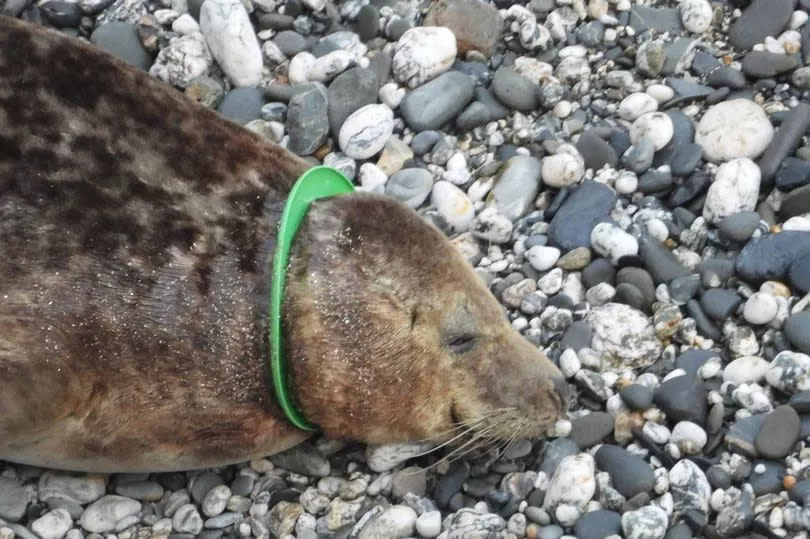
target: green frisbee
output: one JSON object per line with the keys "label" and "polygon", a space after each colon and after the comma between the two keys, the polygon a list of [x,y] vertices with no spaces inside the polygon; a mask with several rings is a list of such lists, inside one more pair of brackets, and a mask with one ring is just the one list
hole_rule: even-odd
{"label": "green frisbee", "polygon": [[307,421],[294,402],[288,386],[288,371],[284,356],[281,315],[290,251],[298,229],[312,202],[319,199],[352,192],[355,188],[350,181],[338,171],[326,166],[318,166],[307,171],[297,180],[290,193],[284,208],[279,226],[272,272],[269,324],[270,366],[274,390],[279,404],[289,421],[299,429],[314,431],[318,427]]}

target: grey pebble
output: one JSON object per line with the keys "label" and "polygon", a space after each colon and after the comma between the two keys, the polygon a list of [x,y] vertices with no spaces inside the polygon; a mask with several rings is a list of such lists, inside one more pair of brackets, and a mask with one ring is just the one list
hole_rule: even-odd
{"label": "grey pebble", "polygon": [[474,90],[472,81],[468,76],[461,73],[452,71],[443,74],[410,92],[404,97],[400,106],[401,113],[409,126],[416,131],[420,131],[440,128],[452,120],[463,110],[473,97]]}
{"label": "grey pebble", "polygon": [[729,32],[729,39],[734,46],[739,49],[750,49],[755,45],[764,41],[766,36],[778,36],[786,26],[794,8],[794,2],[790,0],[754,0],[743,12],[742,16],[734,22]]}
{"label": "grey pebble", "polygon": [[603,412],[592,412],[576,418],[571,421],[571,432],[570,436],[576,443],[580,449],[586,449],[591,447],[602,441],[613,433],[614,425],[614,419],[610,414]]}
{"label": "grey pebble", "polygon": [[785,335],[792,344],[800,351],[810,355],[810,311],[803,311],[790,316],[786,322],[784,328]]}
{"label": "grey pebble", "polygon": [[137,26],[132,23],[113,21],[99,25],[91,34],[90,41],[98,48],[142,70],[148,70],[153,61],[152,55],[143,47],[137,33]]}
{"label": "grey pebble", "polygon": [[503,66],[496,71],[493,77],[491,90],[499,100],[510,108],[521,111],[530,111],[537,107],[537,96],[538,86],[526,78],[510,67]]}
{"label": "grey pebble", "polygon": [[655,484],[655,475],[647,462],[641,457],[633,454],[620,446],[605,444],[598,449],[595,456],[597,466],[610,474],[612,486],[626,498],[630,498],[638,494],[651,491]]}
{"label": "grey pebble", "polygon": [[218,112],[227,118],[233,121],[244,125],[253,120],[260,118],[262,108],[265,103],[265,99],[262,90],[255,88],[239,87],[233,89],[226,94],[218,106]]}
{"label": "grey pebble", "polygon": [[309,155],[316,151],[325,141],[329,132],[329,121],[327,117],[327,91],[321,84],[313,84],[308,86],[306,90],[296,94],[290,99],[287,115],[287,130],[289,134],[289,142],[288,149],[294,153],[303,156]]}
{"label": "grey pebble", "polygon": [[411,208],[417,208],[425,201],[430,194],[433,186],[433,178],[430,172],[425,169],[417,168],[406,168],[394,174],[386,184],[385,189],[386,194],[404,203]]}
{"label": "grey pebble", "polygon": [[781,459],[788,455],[799,438],[800,430],[800,419],[796,411],[791,406],[783,405],[774,409],[765,419],[755,441],[755,446],[761,457],[773,459]]}

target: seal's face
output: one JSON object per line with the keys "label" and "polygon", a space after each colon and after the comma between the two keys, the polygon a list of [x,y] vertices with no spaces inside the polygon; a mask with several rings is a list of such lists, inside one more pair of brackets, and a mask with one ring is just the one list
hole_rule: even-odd
{"label": "seal's face", "polygon": [[374,443],[422,439],[491,441],[539,436],[564,413],[569,390],[556,366],[511,327],[502,309],[469,264],[438,230],[424,222],[416,213],[387,198],[365,194],[355,194],[316,203],[298,237],[293,255],[285,319],[294,390],[304,414],[330,435]]}

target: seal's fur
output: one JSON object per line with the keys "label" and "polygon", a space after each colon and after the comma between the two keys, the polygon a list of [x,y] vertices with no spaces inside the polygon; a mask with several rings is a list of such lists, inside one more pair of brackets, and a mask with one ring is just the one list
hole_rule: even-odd
{"label": "seal's fur", "polygon": [[[275,229],[288,190],[307,165],[303,161],[195,103],[173,89],[73,38],[0,16],[0,428],[0,458],[31,464],[91,471],[161,471],[223,465],[284,450],[308,436],[287,424],[273,399],[266,375],[266,321],[269,275]],[[463,425],[482,440],[540,434],[564,409],[565,388],[555,367],[508,325],[497,302],[446,238],[407,208],[385,197],[358,193],[315,203],[306,218],[292,251],[284,322],[294,391],[305,415],[330,434],[373,443],[442,436]]]}

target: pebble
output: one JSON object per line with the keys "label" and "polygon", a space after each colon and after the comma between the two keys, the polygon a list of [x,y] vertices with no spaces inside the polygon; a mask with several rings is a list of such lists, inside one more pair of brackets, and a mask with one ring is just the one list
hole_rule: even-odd
{"label": "pebble", "polygon": [[683,455],[691,455],[700,454],[707,442],[707,435],[703,428],[696,424],[690,421],[680,421],[673,427],[670,437],[670,442],[675,444]]}
{"label": "pebble", "polygon": [[707,412],[706,389],[702,381],[694,375],[683,375],[670,378],[662,383],[655,391],[654,403],[673,421],[692,421],[702,426],[705,422]]}
{"label": "pebble", "polygon": [[309,155],[315,152],[325,141],[329,132],[329,121],[327,115],[327,96],[326,89],[321,85],[316,83],[309,86],[305,90],[295,94],[290,100],[288,108],[286,125],[289,136],[289,150],[299,155]]}
{"label": "pebble", "polygon": [[745,242],[749,240],[760,224],[760,218],[759,213],[753,212],[739,212],[722,219],[718,224],[718,230],[723,237],[729,240],[739,242]]}
{"label": "pebble", "polygon": [[717,223],[725,218],[740,212],[749,212],[755,209],[759,193],[761,176],[760,169],[754,162],[747,158],[739,158],[722,164],[717,170],[714,181],[707,192],[703,213],[703,218],[712,223]]}
{"label": "pebble", "polygon": [[759,79],[770,78],[793,71],[799,64],[797,59],[792,56],[780,53],[775,53],[767,51],[751,51],[744,56],[741,67],[743,73],[752,78]]}
{"label": "pebble", "polygon": [[624,98],[620,103],[617,111],[619,116],[623,119],[630,121],[634,121],[644,114],[654,112],[658,110],[658,101],[652,96],[643,92],[635,92]]}
{"label": "pebble", "polygon": [[459,72],[449,72],[441,75],[411,92],[404,97],[400,105],[400,110],[407,124],[415,131],[422,131],[440,128],[455,118],[467,105],[472,99],[474,92],[473,81],[466,75]]}
{"label": "pebble", "polygon": [[149,74],[173,86],[184,88],[188,87],[195,80],[208,74],[211,69],[213,60],[202,34],[195,33],[186,36],[182,36],[170,42],[169,46],[161,50],[149,70]]}
{"label": "pebble", "polygon": [[652,505],[647,505],[633,511],[624,512],[621,517],[621,524],[625,539],[663,539],[666,533],[668,524],[667,514],[659,507]]}
{"label": "pebble", "polygon": [[570,437],[574,440],[580,449],[587,449],[599,443],[609,436],[613,431],[613,418],[609,414],[602,412],[591,412],[572,420],[571,431]]}
{"label": "pebble", "polygon": [[125,22],[113,21],[98,26],[90,36],[91,43],[102,50],[142,70],[149,70],[153,62],[152,56],[143,46],[138,36],[137,25]]}
{"label": "pebble", "polygon": [[255,88],[238,88],[233,89],[224,96],[217,109],[220,114],[233,121],[244,125],[261,117],[261,108],[265,105],[263,92]]}
{"label": "pebble", "polygon": [[603,539],[608,536],[613,535],[619,535],[621,531],[621,515],[613,511],[605,510],[597,510],[586,513],[578,519],[574,527],[574,533],[578,539]]}
{"label": "pebble", "polygon": [[[39,479],[38,488],[39,498],[45,502],[56,499],[64,499],[80,505],[89,504],[104,495],[106,486],[105,476],[96,474],[87,474],[75,475],[54,471],[46,471]],[[6,489],[0,489],[1,493]]]}
{"label": "pebble", "polygon": [[661,349],[660,344],[655,336],[653,326],[643,313],[629,306],[616,303],[609,303],[592,310],[587,319],[593,331],[591,348],[600,353],[605,361],[609,364],[621,365],[625,368],[638,368],[650,365],[657,359]]}
{"label": "pebble", "polygon": [[585,171],[584,161],[581,155],[572,147],[572,153],[563,152],[543,158],[542,163],[542,178],[546,185],[555,188],[561,188],[579,182],[584,175]]}
{"label": "pebble", "polygon": [[377,99],[377,81],[374,72],[370,69],[356,67],[347,70],[335,77],[329,85],[327,90],[328,102],[328,118],[330,130],[334,139],[338,139],[340,130],[347,118],[364,106],[375,104]]}
{"label": "pebble", "polygon": [[713,16],[713,11],[708,0],[683,0],[680,4],[680,12],[682,21],[684,28],[690,32],[697,33],[703,33],[710,29]]}
{"label": "pebble", "polygon": [[771,459],[782,459],[788,455],[799,438],[801,424],[799,416],[793,407],[784,405],[774,409],[765,419],[755,441],[755,446],[760,456]]}
{"label": "pebble", "polygon": [[416,532],[422,537],[431,538],[438,536],[441,531],[441,524],[442,520],[440,511],[428,511],[418,516],[415,525]]}
{"label": "pebble", "polygon": [[414,531],[418,516],[412,508],[401,505],[395,505],[382,510],[371,518],[360,530],[356,537],[359,539],[393,539],[404,538],[412,536]]}
{"label": "pebble", "polygon": [[594,250],[601,255],[611,259],[615,265],[621,257],[637,255],[639,248],[638,242],[634,237],[617,226],[610,223],[599,223],[593,229],[591,233],[591,244]]}
{"label": "pebble", "polygon": [[393,132],[394,122],[393,112],[388,106],[371,104],[361,108],[349,116],[342,125],[339,136],[339,144],[342,151],[348,156],[354,159],[368,159],[381,151]]}
{"label": "pebble", "polygon": [[593,457],[586,453],[581,453],[569,456],[562,459],[550,480],[542,507],[548,511],[553,511],[561,505],[569,505],[582,510],[594,495],[596,487],[595,475],[595,463]]}
{"label": "pebble", "polygon": [[204,36],[213,57],[235,86],[255,86],[259,83],[263,64],[261,50],[247,12],[240,0],[206,0],[201,7],[199,19],[201,31]]}
{"label": "pebble", "polygon": [[505,243],[511,238],[513,227],[512,222],[507,218],[498,212],[497,208],[489,207],[479,213],[472,221],[470,229],[474,236],[488,242],[499,244]]}
{"label": "pebble", "polygon": [[655,476],[652,469],[642,457],[633,454],[621,447],[614,445],[604,444],[597,451],[595,456],[597,466],[610,474],[612,486],[627,499],[631,498],[639,494],[652,491],[655,484]]}
{"label": "pebble", "polygon": [[690,460],[683,459],[678,461],[669,471],[670,491],[672,495],[675,509],[681,512],[693,509],[705,514],[709,512],[709,500],[712,490],[704,473],[696,463]]}
{"label": "pebble", "polygon": [[798,392],[810,390],[810,356],[802,353],[789,351],[782,351],[774,357],[765,376],[767,382],[770,385],[789,395]]}
{"label": "pebble", "polygon": [[73,520],[66,509],[58,508],[46,513],[32,522],[31,523],[31,530],[37,534],[42,539],[62,539],[71,528],[73,524]]}
{"label": "pebble", "polygon": [[704,157],[711,162],[728,161],[740,158],[754,159],[762,154],[774,136],[774,129],[761,106],[747,99],[735,99],[719,103],[709,108],[704,114],[696,128],[695,142],[702,146]]}
{"label": "pebble", "polygon": [[776,36],[785,28],[793,12],[794,3],[790,0],[753,0],[749,6],[744,10],[741,17],[734,22],[729,31],[729,40],[737,49],[751,49],[755,45],[763,42],[767,36]]}
{"label": "pebble", "polygon": [[525,256],[531,265],[538,271],[546,271],[552,268],[557,262],[560,257],[560,250],[554,247],[544,246],[533,246],[527,251]]}
{"label": "pebble", "polygon": [[128,498],[116,495],[105,495],[97,500],[87,507],[80,518],[79,523],[86,531],[93,533],[102,533],[114,530],[117,523],[127,517],[137,514],[141,509],[141,505],[138,501]]}
{"label": "pebble", "polygon": [[14,479],[4,477],[0,477],[0,519],[4,519],[13,522],[17,522],[25,515],[26,509],[29,503],[33,498],[31,490],[21,485]]}
{"label": "pebble", "polygon": [[412,27],[402,35],[397,42],[392,62],[392,69],[395,79],[410,88],[416,88],[431,80],[448,70],[453,63],[457,53],[456,39],[452,31],[445,27],[436,26],[430,27]]}
{"label": "pebble", "polygon": [[791,315],[785,323],[784,330],[785,335],[791,343],[795,346],[798,351],[810,354],[810,311],[803,311]]}
{"label": "pebble", "polygon": [[528,156],[518,155],[507,160],[500,168],[495,178],[495,182],[490,195],[491,203],[505,216],[513,222],[527,214],[532,206],[541,186],[542,162],[536,158]]}
{"label": "pebble", "polygon": [[655,151],[660,150],[669,143],[673,136],[674,132],[674,125],[669,115],[661,112],[650,112],[642,115],[632,123],[630,134],[632,142],[636,144],[643,138],[648,138],[652,141]]}
{"label": "pebble", "polygon": [[611,168],[615,168],[618,163],[618,154],[607,141],[590,131],[585,131],[577,141],[576,148],[583,157],[586,169],[598,170],[607,165]]}
{"label": "pebble", "polygon": [[736,262],[737,273],[746,281],[757,282],[768,280],[783,280],[787,275],[791,264],[796,260],[810,253],[810,233],[803,231],[784,231],[778,234],[768,234],[755,238],[748,242],[739,255]]}
{"label": "pebble", "polygon": [[797,290],[803,293],[810,292],[810,254],[796,258],[791,264],[788,272],[788,276],[792,287]]}
{"label": "pebble", "polygon": [[409,207],[414,209],[419,207],[425,201],[432,191],[433,185],[433,177],[427,170],[418,168],[406,168],[392,175],[385,185],[385,193],[390,196],[404,203]]}
{"label": "pebble", "polygon": [[443,26],[449,28],[455,36],[459,53],[466,53],[470,51],[476,51],[488,58],[494,51],[503,26],[503,19],[495,6],[475,0],[446,0],[431,4],[424,21],[425,26]]}
{"label": "pebble", "polygon": [[513,109],[521,111],[532,111],[537,105],[537,85],[510,67],[503,66],[498,69],[493,76],[491,88],[495,96],[505,105]]}

